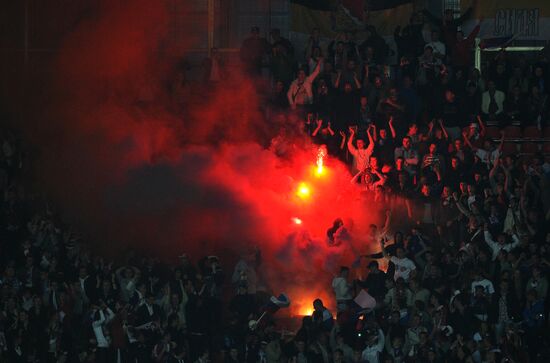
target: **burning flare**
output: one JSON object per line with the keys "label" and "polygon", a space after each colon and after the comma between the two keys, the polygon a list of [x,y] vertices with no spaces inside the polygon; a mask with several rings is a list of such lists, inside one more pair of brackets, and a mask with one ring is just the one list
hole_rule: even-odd
{"label": "burning flare", "polygon": [[297,192],[298,197],[302,198],[300,199],[305,199],[309,197],[311,192],[309,186],[304,182],[303,182],[299,184]]}
{"label": "burning flare", "polygon": [[316,160],[317,167],[316,172],[317,176],[320,176],[324,174],[324,158],[326,157],[327,153],[326,147],[327,146],[323,145],[319,147],[317,155],[317,162]]}

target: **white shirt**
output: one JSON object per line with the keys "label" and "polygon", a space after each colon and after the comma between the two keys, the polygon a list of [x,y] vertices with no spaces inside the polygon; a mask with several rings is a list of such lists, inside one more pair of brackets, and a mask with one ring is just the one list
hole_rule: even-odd
{"label": "white shirt", "polygon": [[376,344],[371,346],[366,346],[362,353],[362,360],[367,361],[370,363],[379,363],[379,355],[383,350],[385,342],[385,338],[383,332],[379,328],[378,333],[378,340]]}
{"label": "white shirt", "polygon": [[489,169],[494,163],[496,159],[500,158],[501,154],[501,153],[498,149],[492,150],[494,151],[489,151],[482,149],[477,149],[476,152],[476,156],[478,156],[482,162],[486,164]]}
{"label": "white shirt", "polygon": [[108,323],[113,319],[115,315],[110,308],[107,308],[107,317],[102,310],[99,310],[99,320],[93,321],[92,326],[95,336],[98,348],[105,348],[109,347],[109,342],[105,336],[103,332],[103,326]]}
{"label": "white shirt", "polygon": [[412,271],[416,269],[414,262],[406,257],[401,259],[393,255],[390,259],[391,263],[392,261],[396,267],[395,269],[394,280],[397,280],[400,276],[406,281],[408,280]]}
{"label": "white shirt", "polygon": [[348,281],[342,277],[335,277],[332,282],[332,286],[335,293],[336,299],[337,301],[342,300],[349,300],[352,298]]}
{"label": "white shirt", "polygon": [[501,244],[493,240],[491,235],[489,231],[484,231],[485,242],[488,244],[492,251],[492,260],[495,261],[502,250],[509,252],[519,245],[520,241],[516,234],[512,235],[513,242],[511,243]]}
{"label": "white shirt", "polygon": [[446,48],[444,44],[440,41],[433,41],[424,46],[430,46],[433,50],[434,55],[437,54],[442,55],[440,56],[445,56],[446,52]]}
{"label": "white shirt", "polygon": [[301,84],[297,78],[291,84],[287,93],[287,97],[290,105],[305,105],[313,103],[313,95],[312,84],[315,79],[319,73],[319,69],[317,66],[314,71],[310,75],[306,77]]}
{"label": "white shirt", "polygon": [[370,143],[367,148],[359,149],[355,148],[351,143],[348,143],[348,147],[349,151],[353,156],[353,165],[358,171],[362,171],[368,168],[370,164],[370,158],[373,152],[374,148],[374,143]]}
{"label": "white shirt", "polygon": [[478,286],[484,287],[483,288],[487,294],[492,294],[495,292],[494,287],[491,281],[486,279],[481,279],[483,280],[473,281],[471,285],[471,291],[473,295],[475,292],[475,288]]}

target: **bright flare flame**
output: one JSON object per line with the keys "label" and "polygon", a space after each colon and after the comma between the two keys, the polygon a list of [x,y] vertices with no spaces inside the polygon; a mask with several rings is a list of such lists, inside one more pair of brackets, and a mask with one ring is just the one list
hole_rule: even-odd
{"label": "bright flare flame", "polygon": [[294,217],[293,219],[292,217],[292,221],[297,225],[301,225],[302,224],[302,220],[298,218]]}
{"label": "bright flare flame", "polygon": [[311,193],[311,191],[309,187],[306,183],[303,182],[299,184],[297,192],[297,196],[301,198],[301,199],[305,199],[309,197]]}
{"label": "bright flare flame", "polygon": [[317,164],[316,172],[317,176],[320,176],[324,174],[324,159],[326,155],[326,147],[323,146],[319,147],[317,157],[316,166]]}
{"label": "bright flare flame", "polygon": [[314,311],[312,307],[304,307],[300,309],[299,314],[301,316],[312,316]]}

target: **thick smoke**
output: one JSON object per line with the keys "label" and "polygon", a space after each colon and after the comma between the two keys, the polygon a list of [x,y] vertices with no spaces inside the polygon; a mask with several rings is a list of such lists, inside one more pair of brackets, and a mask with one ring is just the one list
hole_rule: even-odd
{"label": "thick smoke", "polygon": [[[364,208],[363,202],[349,182],[350,176],[344,166],[335,160],[327,160],[328,175],[318,180],[312,173],[317,150],[298,138],[287,140],[287,148],[293,150],[291,158],[279,158],[266,146],[273,133],[261,110],[256,83],[237,73],[211,91],[208,98],[200,98],[192,91],[183,99],[184,113],[173,107],[173,96],[169,86],[173,81],[179,55],[169,41],[170,15],[164,2],[143,0],[103,0],[99,14],[80,22],[65,38],[48,72],[52,76],[48,83],[46,104],[27,126],[27,135],[41,149],[39,178],[50,195],[62,208],[64,217],[83,231],[91,246],[101,250],[116,252],[134,246],[170,259],[184,252],[197,256],[223,253],[229,262],[256,245],[262,250],[265,262],[263,269],[272,290],[286,289],[296,301],[329,295],[322,287],[341,263],[351,263],[353,257],[349,245],[336,250],[326,247],[326,231],[335,218],[343,218],[354,239],[354,249],[365,251],[360,237],[377,214],[376,210]],[[308,200],[299,199],[294,192],[301,180],[309,180],[312,194]],[[181,45],[193,46],[193,39],[180,39]],[[291,218],[300,218],[303,224],[297,225]]]}

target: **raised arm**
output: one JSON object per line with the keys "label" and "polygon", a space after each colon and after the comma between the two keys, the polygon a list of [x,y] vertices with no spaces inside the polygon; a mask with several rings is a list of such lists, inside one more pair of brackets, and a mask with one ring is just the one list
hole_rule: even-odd
{"label": "raised arm", "polygon": [[462,133],[465,144],[473,150],[474,152],[478,150],[478,148],[473,145],[470,141],[469,139],[466,131],[462,131],[464,132]]}
{"label": "raised arm", "polygon": [[342,73],[341,70],[338,70],[336,80],[335,78],[334,85],[335,89],[338,89],[339,87]]}
{"label": "raised arm", "polygon": [[481,137],[485,137],[486,133],[486,127],[480,115],[478,115],[477,118],[480,128],[480,135]]}
{"label": "raised arm", "polygon": [[503,131],[501,131],[501,137],[499,141],[499,145],[498,145],[497,149],[500,155],[502,152],[502,150],[504,142],[505,136],[505,132]]}
{"label": "raised arm", "polygon": [[385,240],[383,237],[380,241],[380,245],[382,254],[383,254],[384,258],[389,259],[391,259],[391,257],[387,252],[385,248]]}
{"label": "raised arm", "polygon": [[340,134],[342,138],[340,145],[340,150],[343,150],[345,146],[346,139],[346,135],[344,131],[340,131]]}
{"label": "raised arm", "polygon": [[366,131],[369,142],[368,146],[367,147],[367,152],[369,155],[373,153],[375,143],[373,137],[371,133],[372,127],[372,125],[370,125]]}
{"label": "raised arm", "polygon": [[323,62],[323,58],[321,56],[318,60],[317,64],[313,72],[307,77],[307,81],[309,82],[313,82],[318,75],[319,75],[322,62]]}
{"label": "raised arm", "polygon": [[387,235],[391,221],[391,210],[387,209],[385,215],[386,216],[385,219],[384,225],[382,228],[382,235]]}
{"label": "raised arm", "polygon": [[388,122],[391,135],[394,140],[396,137],[396,132],[393,123],[393,117],[391,116]]}
{"label": "raised arm", "polygon": [[317,136],[318,132],[321,130],[322,126],[322,120],[317,120],[317,125],[314,131],[313,131],[311,136],[313,137]]}
{"label": "raised arm", "polygon": [[453,198],[457,207],[458,210],[467,217],[469,217],[471,216],[471,212],[464,207],[460,201],[456,192],[453,193]]}
{"label": "raised arm", "polygon": [[332,129],[331,127],[331,123],[329,120],[327,123],[327,129],[330,135],[333,136],[335,135],[335,133]]}
{"label": "raised arm", "polygon": [[347,144],[349,152],[353,155],[355,155],[357,154],[357,150],[354,146],[353,144],[353,140],[355,135],[355,132],[353,128],[350,128],[350,136],[349,136]]}
{"label": "raised arm", "polygon": [[443,134],[446,140],[447,139],[448,141],[449,137],[449,136],[445,127],[444,124],[443,120],[440,118],[438,121],[439,124]]}
{"label": "raised arm", "polygon": [[361,89],[362,86],[360,80],[358,78],[356,73],[354,72],[353,76],[355,84],[357,89]]}

